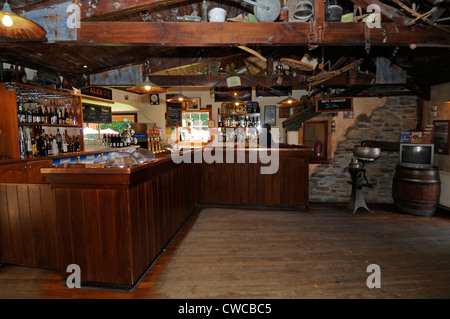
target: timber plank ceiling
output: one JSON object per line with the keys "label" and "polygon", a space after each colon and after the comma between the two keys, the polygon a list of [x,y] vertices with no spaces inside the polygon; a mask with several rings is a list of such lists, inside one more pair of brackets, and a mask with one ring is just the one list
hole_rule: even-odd
{"label": "timber plank ceiling", "polygon": [[[182,78],[192,86],[213,86],[220,78],[217,74],[205,73],[205,68],[210,67],[212,62],[219,62],[221,69],[232,66],[242,74],[271,87],[280,82],[280,77],[273,77],[277,63],[284,59],[300,60],[306,53],[324,63],[325,71],[316,69],[311,72],[292,69],[282,77],[284,85],[295,87],[309,87],[308,77],[339,69],[362,58],[364,63],[337,78],[322,82],[321,85],[340,86],[370,85],[377,72],[376,57],[384,57],[404,69],[409,77],[405,87],[425,94],[431,85],[450,81],[450,29],[449,0],[352,0],[338,0],[337,4],[343,8],[343,14],[354,13],[354,17],[363,18],[369,4],[379,5],[382,20],[380,28],[370,28],[360,19],[355,22],[326,22],[325,17],[325,2],[312,0],[316,12],[314,17],[306,22],[298,22],[292,16],[298,1],[289,0],[290,22],[180,22],[183,16],[201,16],[202,1],[164,0],[124,0],[118,1],[80,0],[73,2],[80,7],[80,25],[73,40],[59,38],[59,30],[53,31],[43,41],[31,42],[13,42],[0,38],[0,61],[33,69],[48,69],[64,77],[71,83],[78,86],[90,85],[90,76],[136,65],[142,66],[142,75],[149,74],[153,82],[166,87],[177,85],[181,75],[190,77]],[[51,11],[72,4],[67,0],[9,0],[13,13],[21,15],[32,14],[36,12],[48,12],[48,17],[59,14],[66,20],[71,12]],[[249,13],[254,13],[254,6],[239,0],[206,1],[208,8],[219,7],[226,9],[228,18],[246,18]],[[252,72],[248,61],[261,65],[258,55],[265,59],[262,73]],[[1,8],[5,1],[0,0]]]}

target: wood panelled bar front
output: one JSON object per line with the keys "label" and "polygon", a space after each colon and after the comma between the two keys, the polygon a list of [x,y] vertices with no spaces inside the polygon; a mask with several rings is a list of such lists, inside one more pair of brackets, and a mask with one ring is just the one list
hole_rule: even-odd
{"label": "wood panelled bar front", "polygon": [[271,207],[298,209],[308,207],[308,165],[312,150],[303,148],[293,149],[280,149],[278,155],[279,165],[275,174],[261,174],[261,167],[269,165],[260,161],[251,164],[249,157],[252,151],[247,149],[244,163],[208,163],[195,161],[195,153],[202,150],[191,151],[190,160],[176,163],[170,154],[159,156],[155,161],[126,168],[107,168],[100,164],[63,164],[41,169],[54,193],[57,226],[59,266],[62,278],[68,278],[67,266],[74,264],[80,266],[82,287],[97,287],[127,291],[133,290],[171,239],[199,206],[212,204]]}

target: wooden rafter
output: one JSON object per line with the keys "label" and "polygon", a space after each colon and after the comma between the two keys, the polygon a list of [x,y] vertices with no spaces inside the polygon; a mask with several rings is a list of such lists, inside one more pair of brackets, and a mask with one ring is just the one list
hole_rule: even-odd
{"label": "wooden rafter", "polygon": [[388,21],[396,23],[400,25],[402,25],[406,23],[406,19],[402,16],[392,8],[388,6],[380,1],[376,0],[352,0],[353,3],[358,6],[366,10],[369,5],[373,4],[378,5],[380,9],[380,13],[383,21]]}
{"label": "wooden rafter", "polygon": [[[78,34],[77,44],[92,45],[158,45],[200,47],[231,45],[266,45],[308,45],[308,35],[310,31],[310,23],[242,23],[238,22],[228,23],[150,22],[82,22]],[[446,33],[437,31],[431,31],[426,26],[418,25],[412,30],[406,25],[401,26],[390,23],[384,23],[381,28],[372,28],[371,33],[371,46],[379,45],[408,46],[412,43],[417,43],[422,46],[445,47],[450,47],[450,39]],[[350,46],[363,46],[365,42],[365,23],[349,23],[327,22],[324,28],[324,33],[319,43],[323,45]],[[450,30],[447,26],[445,30]]]}
{"label": "wooden rafter", "polygon": [[413,10],[400,1],[398,0],[391,0],[395,3],[417,18],[422,20],[423,21],[428,25],[445,32],[450,33],[450,30],[447,29],[436,25],[435,24],[430,22],[426,17]]}

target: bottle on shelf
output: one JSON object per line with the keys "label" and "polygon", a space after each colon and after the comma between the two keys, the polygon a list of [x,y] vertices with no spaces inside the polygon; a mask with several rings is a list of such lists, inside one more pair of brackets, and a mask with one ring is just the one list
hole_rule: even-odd
{"label": "bottle on shelf", "polygon": [[68,111],[66,106],[65,113],[65,124],[69,125],[70,123],[70,116],[68,112]]}
{"label": "bottle on shelf", "polygon": [[26,132],[25,141],[26,157],[28,158],[32,158],[33,156],[33,145],[31,136],[30,129],[31,128],[27,127],[25,129]]}
{"label": "bottle on shelf", "polygon": [[287,0],[283,0],[283,5],[280,12],[279,19],[280,21],[284,22],[288,22],[289,20],[289,9],[287,4]]}
{"label": "bottle on shelf", "polygon": [[49,155],[53,155],[53,137],[51,133],[48,137],[47,142],[47,154]]}
{"label": "bottle on shelf", "polygon": [[67,145],[68,151],[69,152],[74,152],[74,145],[72,141],[72,139],[73,138],[69,137],[68,146]]}
{"label": "bottle on shelf", "polygon": [[62,147],[63,141],[61,133],[60,135],[59,127],[57,130],[57,134],[55,139],[57,144],[57,147],[58,151],[62,153]]}
{"label": "bottle on shelf", "polygon": [[207,22],[208,20],[208,7],[206,3],[206,0],[203,0],[202,9],[202,17],[201,21],[203,22]]}
{"label": "bottle on shelf", "polygon": [[58,144],[56,140],[56,138],[57,137],[53,138],[52,143],[52,153],[53,155],[57,155],[59,153]]}
{"label": "bottle on shelf", "polygon": [[79,152],[81,151],[81,147],[79,142],[79,138],[80,137],[76,136],[74,146],[74,152]]}
{"label": "bottle on shelf", "polygon": [[21,159],[25,159],[27,157],[25,145],[24,133],[23,132],[22,126],[19,126],[19,139],[20,155]]}
{"label": "bottle on shelf", "polygon": [[61,108],[62,107],[58,107],[57,114],[57,123],[59,124],[63,124],[63,114]]}
{"label": "bottle on shelf", "polygon": [[20,101],[18,104],[18,109],[17,113],[18,119],[18,123],[24,123],[24,111],[22,105],[22,104]]}

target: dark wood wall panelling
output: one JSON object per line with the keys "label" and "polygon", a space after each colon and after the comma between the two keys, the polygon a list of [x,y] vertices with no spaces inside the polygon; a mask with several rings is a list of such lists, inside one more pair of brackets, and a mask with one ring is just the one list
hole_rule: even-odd
{"label": "dark wood wall panelling", "polygon": [[57,204],[57,215],[60,219],[61,231],[61,275],[67,277],[66,269],[67,265],[78,264],[82,270],[82,280],[85,284],[105,282],[118,288],[129,289],[140,277],[198,205],[201,191],[201,170],[199,164],[180,165],[153,177],[128,189],[115,188],[83,188],[55,187],[55,195],[58,199]]}
{"label": "dark wood wall panelling", "polygon": [[0,250],[0,262],[7,263],[53,269],[59,269],[58,241],[54,195],[49,184],[0,184],[0,241],[1,245]]}

